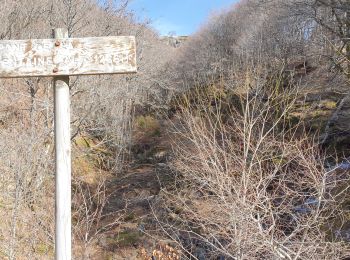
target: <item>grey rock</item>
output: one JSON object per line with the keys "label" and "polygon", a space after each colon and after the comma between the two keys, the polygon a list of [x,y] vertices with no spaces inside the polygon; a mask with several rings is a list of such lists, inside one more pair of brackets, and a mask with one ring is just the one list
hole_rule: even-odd
{"label": "grey rock", "polygon": [[337,107],[328,121],[325,130],[324,134],[320,136],[320,142],[322,145],[326,145],[330,143],[336,144],[345,140],[348,140],[350,143],[350,92],[340,101]]}

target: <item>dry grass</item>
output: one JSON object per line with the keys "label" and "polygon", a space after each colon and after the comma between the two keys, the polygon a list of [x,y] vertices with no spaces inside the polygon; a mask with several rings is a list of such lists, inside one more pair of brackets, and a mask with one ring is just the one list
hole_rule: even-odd
{"label": "dry grass", "polygon": [[153,250],[151,254],[149,254],[145,248],[140,249],[139,258],[143,260],[148,260],[152,258],[153,257],[158,260],[180,260],[181,258],[181,252],[170,246],[166,244],[161,244],[157,245],[156,249]]}

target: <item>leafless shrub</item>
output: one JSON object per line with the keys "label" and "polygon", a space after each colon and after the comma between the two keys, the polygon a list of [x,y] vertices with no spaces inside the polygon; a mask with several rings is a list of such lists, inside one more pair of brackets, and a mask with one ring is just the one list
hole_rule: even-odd
{"label": "leafless shrub", "polygon": [[324,167],[324,159],[313,139],[298,128],[291,127],[288,117],[296,98],[296,90],[292,88],[279,89],[279,80],[259,84],[257,75],[248,73],[241,92],[232,94],[237,98],[227,98],[228,93],[220,86],[214,87],[209,91],[201,89],[181,100],[178,117],[174,118],[174,169],[179,175],[175,186],[171,189],[163,190],[164,201],[161,205],[166,208],[164,215],[156,215],[163,231],[182,246],[193,257],[200,259],[224,256],[230,259],[340,259],[349,254],[348,244],[334,235],[335,230],[331,223],[336,219],[340,222],[346,214],[346,209],[342,207],[343,193],[349,188],[347,179],[331,183],[329,178],[330,174]]}
{"label": "leafless shrub", "polygon": [[[80,179],[76,179],[74,184],[75,188],[75,192],[73,196],[74,206],[75,210],[73,215],[75,235],[83,245],[80,255],[82,259],[92,259],[93,255],[92,248],[105,232],[107,232],[111,230],[121,223],[124,212],[106,212],[106,208],[110,194],[107,193],[104,179],[102,179],[97,183],[96,187],[91,187],[87,184],[84,184]],[[77,258],[79,255],[77,252]]]}
{"label": "leafless shrub", "polygon": [[48,152],[50,149],[45,142],[43,137],[47,134],[44,130],[28,131],[24,127],[22,130],[20,124],[16,125],[12,121],[12,128],[4,129],[0,129],[0,135],[8,142],[1,142],[0,163],[2,191],[0,195],[2,208],[1,215],[3,220],[1,228],[1,236],[5,238],[0,243],[1,252],[9,259],[15,259],[19,257],[27,257],[31,258],[35,252],[42,250],[41,253],[50,253],[53,247],[53,227],[52,223],[53,217],[53,207],[47,209],[46,204],[54,202],[47,197],[48,193],[52,192],[53,184],[52,166],[52,161]]}

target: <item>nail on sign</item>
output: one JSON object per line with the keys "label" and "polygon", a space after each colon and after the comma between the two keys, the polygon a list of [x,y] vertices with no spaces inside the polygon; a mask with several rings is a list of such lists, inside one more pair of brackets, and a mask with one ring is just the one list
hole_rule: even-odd
{"label": "nail on sign", "polygon": [[45,76],[80,75],[110,74],[121,73],[129,73],[136,72],[136,50],[135,37],[131,36],[118,36],[116,37],[101,37],[79,38],[51,39],[21,40],[0,41],[0,78],[23,77]]}

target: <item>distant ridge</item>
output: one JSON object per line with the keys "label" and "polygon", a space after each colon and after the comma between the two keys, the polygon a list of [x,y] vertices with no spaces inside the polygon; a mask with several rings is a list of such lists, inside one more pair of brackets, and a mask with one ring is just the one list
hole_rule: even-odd
{"label": "distant ridge", "polygon": [[160,38],[162,42],[166,43],[166,44],[175,48],[177,48],[181,46],[184,42],[188,40],[189,36],[161,36]]}

